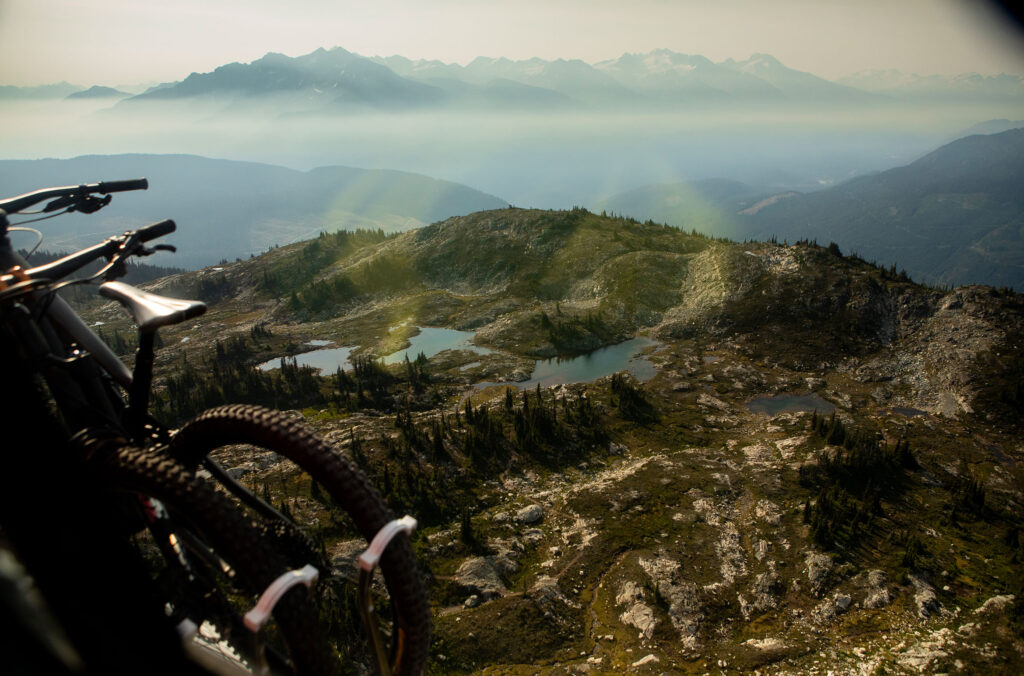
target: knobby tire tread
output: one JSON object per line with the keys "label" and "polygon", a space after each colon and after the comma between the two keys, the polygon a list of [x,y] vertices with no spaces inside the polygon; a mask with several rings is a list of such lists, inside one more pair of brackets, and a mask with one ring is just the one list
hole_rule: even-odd
{"label": "knobby tire tread", "polygon": [[[166,454],[129,446],[120,446],[107,452],[93,454],[102,477],[116,490],[130,490],[158,499],[203,534],[209,543],[236,571],[239,577],[254,594],[259,594],[288,568],[281,556],[261,539],[252,520],[237,508],[231,501],[197,478],[178,462]],[[273,615],[288,645],[297,674],[323,676],[337,673],[339,667],[320,628],[313,605],[306,596],[308,590],[300,586],[289,591],[274,608]]]}
{"label": "knobby tire tread", "polygon": [[[270,449],[294,462],[324,487],[352,518],[361,534],[369,542],[381,528],[395,518],[378,491],[366,478],[362,472],[306,425],[280,412],[253,405],[226,405],[207,410],[188,422],[176,433],[169,446],[169,454],[190,469],[196,468],[210,451],[225,445],[248,444]],[[397,616],[399,630],[404,633],[403,655],[394,672],[396,676],[410,676],[424,672],[429,649],[431,620],[424,587],[408,537],[402,533],[394,539],[384,552],[380,564]]]}

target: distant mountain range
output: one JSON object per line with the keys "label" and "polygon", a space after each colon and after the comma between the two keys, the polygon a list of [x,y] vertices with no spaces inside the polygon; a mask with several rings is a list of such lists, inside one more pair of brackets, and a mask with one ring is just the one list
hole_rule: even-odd
{"label": "distant mountain range", "polygon": [[[664,49],[588,64],[579,60],[477,58],[465,66],[433,60],[413,60],[400,56],[366,58],[339,47],[294,57],[271,53],[248,64],[230,63],[207,73],[193,73],[181,81],[158,85],[121,103],[120,108],[145,101],[168,102],[175,100],[214,99],[221,101],[271,99],[288,112],[325,112],[366,109],[402,109],[447,106],[505,109],[537,108],[543,110],[594,105],[636,107],[712,104],[730,102],[846,104],[943,98],[975,101],[979,98],[1024,101],[1024,83],[1015,75],[984,76],[972,73],[952,77],[909,75],[894,70],[863,72],[832,82],[809,73],[791,69],[768,54],[755,54],[742,62],[731,59],[716,63],[700,55],[686,55]],[[62,97],[83,89],[64,84],[30,88],[0,87],[0,99]]]}
{"label": "distant mountain range", "polygon": [[974,73],[969,73],[951,76],[907,74],[897,70],[874,70],[860,72],[837,80],[838,84],[869,92],[898,96],[903,98],[934,99],[962,98],[966,96],[978,96],[995,99],[1019,99],[1021,95],[1021,77],[1005,74],[985,76]]}
{"label": "distant mountain range", "polygon": [[21,87],[9,85],[0,85],[0,101],[9,100],[55,99],[65,98],[70,95],[85,89],[85,88],[65,82],[55,84]]}
{"label": "distant mountain range", "polygon": [[94,86],[87,89],[73,92],[66,97],[69,99],[120,99],[130,97],[131,94],[111,87],[101,86]]}
{"label": "distant mountain range", "polygon": [[649,186],[617,195],[601,202],[597,208],[737,239],[816,240],[820,243],[836,242],[844,252],[855,252],[867,259],[907,270],[915,280],[952,285],[979,283],[1024,289],[1024,129],[1013,129],[996,134],[968,136],[945,145],[908,165],[851,180],[837,186],[811,193],[787,192],[767,195],[739,182],[719,180]]}
{"label": "distant mountain range", "polygon": [[178,231],[167,240],[180,248],[178,254],[153,260],[158,265],[197,267],[258,253],[272,246],[315,237],[320,231],[365,228],[389,231],[406,230],[449,217],[506,206],[508,202],[458,184],[406,172],[333,167],[323,167],[304,172],[273,165],[221,160],[185,155],[115,155],[39,160],[0,160],[0,182],[6,195],[15,195],[42,187],[145,176],[151,181],[149,191],[116,194],[110,206],[94,215],[70,214],[36,225],[45,235],[44,248],[55,251],[88,245],[117,232],[168,217],[178,222]]}

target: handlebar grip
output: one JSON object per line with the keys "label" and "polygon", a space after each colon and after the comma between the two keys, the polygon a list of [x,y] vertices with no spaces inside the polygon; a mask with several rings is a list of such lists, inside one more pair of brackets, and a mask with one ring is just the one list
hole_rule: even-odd
{"label": "handlebar grip", "polygon": [[151,240],[171,233],[176,230],[176,225],[173,220],[167,219],[142,227],[135,232],[143,243]]}
{"label": "handlebar grip", "polygon": [[148,189],[148,180],[145,178],[102,182],[98,183],[96,192],[103,194],[108,194],[113,192],[117,192],[135,190],[143,190]]}

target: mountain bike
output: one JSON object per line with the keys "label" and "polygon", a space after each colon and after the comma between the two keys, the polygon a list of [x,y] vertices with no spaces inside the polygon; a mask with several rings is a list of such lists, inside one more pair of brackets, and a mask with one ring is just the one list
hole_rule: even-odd
{"label": "mountain bike", "polygon": [[[411,517],[396,521],[366,477],[309,430],[278,413],[255,407],[223,407],[201,414],[174,433],[148,415],[156,332],[160,327],[197,317],[206,310],[202,303],[153,295],[112,279],[123,274],[126,259],[174,248],[147,243],[176,229],[173,221],[163,221],[112,238],[46,265],[30,268],[10,245],[7,216],[46,201],[42,214],[67,211],[94,212],[110,202],[110,193],[147,188],[145,179],[43,189],[0,202],[0,270],[1,355],[18,355],[12,371],[28,390],[46,390],[5,409],[11,414],[30,415],[49,431],[47,446],[55,464],[67,460],[97,487],[96,502],[114,505],[103,513],[125,531],[137,531],[137,520],[126,519],[114,506],[126,491],[140,494],[144,520],[179,590],[160,592],[174,599],[165,603],[165,612],[184,632],[199,619],[214,623],[252,670],[330,673],[338,667],[329,645],[318,637],[315,611],[297,584],[312,586],[317,573],[308,562],[315,561],[327,572],[316,548],[292,521],[229,476],[208,454],[223,445],[244,443],[262,446],[294,461],[324,487],[349,514],[371,546],[360,559],[360,606],[379,673],[412,674],[423,670],[429,645],[429,612],[407,535],[415,525]],[[55,292],[66,285],[98,282],[100,294],[123,304],[139,327],[139,343],[133,370],[128,368]],[[278,627],[270,631],[284,637],[286,651],[277,651],[259,637],[264,607],[238,618],[238,594],[270,593],[275,582],[280,598],[272,611]],[[390,653],[386,648],[374,617],[370,580],[379,562],[391,600],[394,618]],[[39,523],[22,524],[14,509],[0,514],[6,531],[31,533]],[[65,279],[98,258],[106,261],[98,272],[79,279]],[[216,491],[198,475],[200,465],[227,491]],[[75,643],[81,652],[90,653],[88,634]],[[21,549],[33,549],[28,536],[21,535]],[[82,622],[72,611],[63,624]]]}

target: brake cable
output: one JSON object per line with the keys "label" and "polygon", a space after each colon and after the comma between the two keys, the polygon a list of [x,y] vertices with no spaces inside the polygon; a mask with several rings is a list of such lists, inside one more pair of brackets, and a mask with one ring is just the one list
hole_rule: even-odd
{"label": "brake cable", "polygon": [[[36,218],[23,220],[16,223],[11,224],[11,226],[20,226],[24,224],[37,222],[57,217],[71,212],[73,209],[69,208],[62,211],[49,215]],[[35,213],[44,213],[42,212],[32,212]],[[12,227],[8,229],[15,229]]]}
{"label": "brake cable", "polygon": [[[9,225],[7,231],[9,233],[13,231],[18,232],[29,232],[33,233],[37,236],[37,240],[32,248],[24,254],[24,258],[27,260],[39,247],[42,243],[44,238],[43,234],[39,229],[24,227],[20,227],[17,225]],[[22,223],[28,222],[30,221],[22,221]]]}

